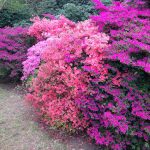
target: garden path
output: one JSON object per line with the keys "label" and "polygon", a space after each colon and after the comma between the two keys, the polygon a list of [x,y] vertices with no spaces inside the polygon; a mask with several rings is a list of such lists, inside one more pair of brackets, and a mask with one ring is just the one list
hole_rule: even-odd
{"label": "garden path", "polygon": [[36,117],[34,114],[33,110],[24,102],[23,97],[23,96],[15,86],[16,85],[8,84],[0,84],[0,150],[96,150],[100,149],[98,148],[93,145],[88,143],[83,137],[71,136],[70,136],[63,132],[55,129],[47,129],[37,121]]}

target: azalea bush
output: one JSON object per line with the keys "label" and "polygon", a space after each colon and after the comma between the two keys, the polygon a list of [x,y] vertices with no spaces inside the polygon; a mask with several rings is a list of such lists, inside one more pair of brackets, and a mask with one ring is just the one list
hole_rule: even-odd
{"label": "azalea bush", "polygon": [[[41,19],[39,17],[35,17],[32,21],[33,21],[33,25],[29,27],[28,34],[31,36],[36,39],[38,43],[29,48],[27,54],[27,58],[23,63],[23,75],[22,80],[26,80],[27,79],[31,76],[35,74],[36,70],[38,70],[39,66],[41,63],[41,57],[48,45],[49,44],[47,44],[50,39],[47,39],[47,36],[51,35],[53,36],[61,34],[64,32],[69,31],[74,25],[74,23],[62,16],[58,19],[55,19],[55,17],[51,20],[45,18]],[[53,17],[52,15],[51,17]]]}
{"label": "azalea bush", "polygon": [[122,63],[133,66],[143,68],[145,72],[150,72],[149,51],[150,47],[149,44],[149,36],[150,32],[149,31],[150,15],[150,10],[148,9],[140,9],[132,7],[122,3],[117,2],[113,4],[113,5],[109,7],[105,7],[99,0],[93,0],[96,4],[96,8],[100,10],[100,15],[98,16],[92,16],[93,20],[97,22],[100,28],[100,31],[103,31],[109,34],[111,38],[110,42],[112,43],[111,46],[110,50],[111,54],[111,59],[118,60]]}
{"label": "azalea bush", "polygon": [[[150,96],[148,93],[149,85],[145,82],[149,81],[150,62],[149,61],[149,26],[148,28],[149,20],[149,10],[138,8],[139,7],[134,8],[124,3],[114,2],[112,6],[107,7],[102,4],[99,0],[93,0],[100,12],[98,16],[92,16],[93,21],[95,21],[99,27],[100,32],[104,32],[110,35],[110,41],[109,39],[110,46],[106,50],[109,54],[105,61],[105,68],[108,68],[108,78],[105,82],[101,83],[96,80],[89,84],[92,91],[96,91],[94,95],[85,97],[85,101],[89,106],[92,102],[88,99],[95,99],[94,112],[92,109],[92,113],[86,109],[83,109],[87,116],[91,115],[93,122],[93,126],[88,130],[89,135],[94,138],[97,143],[101,145],[111,146],[112,149],[125,149],[129,148],[134,149],[147,149],[149,146],[148,142],[149,138],[149,129],[148,120],[150,119],[149,108],[148,100]],[[96,98],[100,98],[100,103]],[[79,104],[82,105],[82,102],[79,101]],[[140,84],[142,84],[142,89]]]}
{"label": "azalea bush", "polygon": [[[36,63],[39,69],[38,70],[37,77],[34,78],[30,89],[30,94],[28,94],[27,99],[38,109],[40,114],[44,117],[46,123],[71,130],[72,131],[76,131],[86,129],[88,125],[88,123],[82,114],[79,108],[75,102],[75,100],[78,96],[78,89],[77,85],[80,85],[79,76],[80,78],[83,67],[90,67],[94,69],[101,68],[101,75],[100,80],[104,80],[107,71],[103,68],[103,64],[101,61],[105,55],[103,51],[107,45],[108,37],[104,34],[98,32],[98,28],[89,20],[77,24],[72,22],[64,17],[60,17],[60,19],[56,20],[47,20],[48,24],[45,24],[46,19],[42,20],[36,20],[34,24],[29,28],[29,33],[34,35],[41,39],[47,38],[45,40],[40,42],[28,50],[28,54],[31,54],[25,62],[23,63],[25,68],[31,67],[32,69],[27,70],[24,75],[26,76],[30,71],[36,68],[34,65],[28,66],[28,62],[32,61],[33,62],[32,58],[36,57]],[[37,23],[42,22],[41,33],[37,32]],[[32,51],[36,51],[36,50],[40,53],[37,55]],[[95,57],[98,56],[100,60]],[[26,71],[26,69],[23,70]]]}
{"label": "azalea bush", "polygon": [[1,73],[4,72],[5,77],[7,77],[19,79],[22,75],[22,71],[23,67],[22,62],[26,60],[26,56],[27,50],[30,45],[29,39],[27,35],[27,28],[17,27],[13,28],[9,27],[5,28],[1,28],[0,31],[0,67]]}
{"label": "azalea bush", "polygon": [[[81,90],[81,96],[75,101],[80,107],[84,115],[88,121],[92,124],[88,129],[88,134],[95,140],[97,144],[104,145],[112,149],[126,149],[130,148],[132,149],[145,148],[145,149],[149,147],[148,143],[149,137],[149,125],[148,121],[150,120],[149,107],[149,99],[150,95],[140,90],[139,91],[137,86],[133,86],[132,84],[137,78],[134,71],[133,72],[127,67],[122,66],[117,68],[118,62],[112,62],[112,65],[109,63],[104,67],[108,69],[107,78],[102,83],[97,76],[92,74],[92,79],[84,84],[84,89]],[[92,70],[85,70],[86,76]]]}
{"label": "azalea bush", "polygon": [[76,132],[80,130],[86,130],[88,135],[99,145],[115,150],[126,149],[149,149],[149,139],[150,129],[149,122],[150,118],[149,101],[149,84],[150,80],[149,75],[149,44],[149,10],[141,7],[136,3],[135,7],[129,2],[122,3],[113,1],[112,5],[106,7],[98,0],[92,0],[96,3],[96,8],[100,11],[99,15],[90,17],[91,19],[81,22],[75,23],[62,16],[58,19],[50,15],[51,20],[47,19],[41,19],[37,17],[33,19],[33,24],[28,30],[29,35],[37,39],[38,43],[28,49],[27,58],[23,63],[24,68],[23,73],[24,75],[22,79],[26,80],[32,77],[29,92],[26,99],[37,109],[39,114],[47,124],[66,129],[70,131]]}
{"label": "azalea bush", "polygon": [[[38,115],[40,115],[42,119],[46,124],[57,127],[58,128],[65,129],[70,132],[75,132],[84,130],[88,125],[88,124],[81,113],[80,109],[76,106],[74,99],[75,98],[77,93],[74,90],[72,81],[77,79],[75,78],[77,78],[72,69],[68,67],[69,68],[62,68],[58,67],[57,64],[50,63],[50,62],[40,66],[37,77],[35,80],[33,80],[32,86],[30,90],[30,94],[27,95],[27,100],[32,103],[32,104],[38,111]],[[52,65],[56,65],[56,66],[55,67]]]}

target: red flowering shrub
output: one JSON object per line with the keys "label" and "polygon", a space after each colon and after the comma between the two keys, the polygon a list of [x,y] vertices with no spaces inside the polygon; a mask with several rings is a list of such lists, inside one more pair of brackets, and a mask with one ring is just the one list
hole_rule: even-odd
{"label": "red flowering shrub", "polygon": [[60,68],[55,66],[55,67],[50,63],[46,63],[40,67],[39,72],[37,77],[33,83],[32,87],[33,91],[29,94],[27,98],[30,100],[35,107],[37,109],[41,112],[39,113],[44,116],[44,121],[48,124],[58,127],[62,127],[67,129],[69,131],[75,131],[82,130],[86,128],[88,124],[84,118],[83,118],[81,113],[77,106],[76,105],[74,100],[76,96],[77,92],[76,94],[74,90],[73,80],[76,80],[76,76],[73,72],[71,68]]}
{"label": "red flowering shrub", "polygon": [[22,72],[22,63],[26,58],[27,44],[25,43],[27,35],[27,30],[26,28],[18,27],[11,28],[7,27],[8,28],[1,28],[0,31],[0,69],[4,69],[7,70],[7,75],[11,77],[17,77],[21,76]]}

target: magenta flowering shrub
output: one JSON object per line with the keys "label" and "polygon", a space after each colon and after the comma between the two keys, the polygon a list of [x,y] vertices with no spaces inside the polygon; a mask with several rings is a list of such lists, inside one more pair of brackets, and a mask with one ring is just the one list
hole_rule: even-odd
{"label": "magenta flowering shrub", "polygon": [[111,38],[110,40],[111,44],[111,47],[109,48],[111,55],[110,54],[110,59],[114,60],[118,60],[122,63],[131,66],[140,68],[149,73],[150,71],[150,63],[149,59],[150,47],[150,41],[149,37],[150,33],[150,10],[136,7],[137,8],[131,7],[131,6],[124,3],[116,2],[114,2],[111,6],[107,7],[102,4],[99,0],[93,0],[96,6],[96,8],[100,11],[98,16],[92,16],[92,19],[97,22],[98,25],[100,30],[109,34]]}
{"label": "magenta flowering shrub", "polygon": [[[134,149],[141,148],[146,149],[145,145],[149,140],[149,130],[150,110],[150,106],[149,99],[150,95],[138,90],[138,87],[134,86],[134,87],[130,85],[136,78],[135,74],[133,73],[127,68],[121,71],[117,69],[115,63],[115,67],[108,64],[104,67],[108,69],[107,78],[102,83],[96,75],[90,74],[90,71],[86,69],[82,76],[87,75],[82,79],[80,79],[80,82],[84,83],[82,87],[84,87],[79,89],[80,95],[76,100],[76,102],[84,115],[85,118],[87,119],[91,126],[88,129],[88,135],[94,139],[97,144],[106,146],[112,149],[118,150],[123,149]],[[87,79],[85,83],[85,78]]]}
{"label": "magenta flowering shrub", "polygon": [[142,8],[150,8],[150,1],[148,0],[123,0],[124,2],[134,6],[135,7],[136,6]]}
{"label": "magenta flowering shrub", "polygon": [[[145,90],[147,80],[149,83],[149,74],[148,74],[150,70],[149,65],[150,65],[149,58],[149,22],[149,10],[140,10],[119,2],[114,2],[112,6],[107,7],[102,4],[99,0],[92,0],[96,3],[96,8],[100,10],[99,16],[92,16],[93,21],[95,21],[99,27],[99,32],[104,32],[110,35],[110,46],[105,49],[107,55],[104,59],[104,68],[107,69],[107,78],[103,82],[99,80],[96,75],[91,74],[90,70],[86,69],[84,70],[84,74],[88,75],[89,81],[83,82],[85,85],[80,90],[81,95],[76,100],[76,102],[81,109],[85,117],[91,125],[88,129],[88,134],[95,140],[97,144],[104,145],[112,149],[120,150],[121,149],[148,149],[149,145],[148,143],[149,139],[149,131],[150,109],[149,100],[150,96],[147,91],[139,88],[141,81],[143,78],[147,79],[143,86]],[[144,74],[144,77],[140,76]],[[149,84],[148,87],[149,90]]]}
{"label": "magenta flowering shrub", "polygon": [[5,28],[1,28],[0,31],[0,68],[3,68],[7,70],[7,75],[9,75],[9,77],[17,77],[21,76],[23,67],[22,68],[22,63],[26,58],[27,45],[25,41],[26,41],[27,33],[27,29],[25,28],[19,27],[9,28],[11,27],[7,27]]}

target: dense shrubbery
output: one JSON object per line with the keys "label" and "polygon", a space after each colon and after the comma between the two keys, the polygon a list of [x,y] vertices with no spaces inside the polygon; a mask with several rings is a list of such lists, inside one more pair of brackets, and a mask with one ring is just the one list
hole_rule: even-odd
{"label": "dense shrubbery", "polygon": [[[18,26],[16,25],[27,26],[31,24],[31,23],[29,19],[33,16],[40,15],[38,16],[42,16],[44,14],[52,14],[56,16],[63,15],[70,19],[71,20],[76,21],[87,20],[91,13],[92,14],[96,13],[95,9],[93,7],[91,0],[56,0],[58,1],[54,0],[8,0],[10,1],[5,1],[5,2],[2,8],[0,8],[0,19],[1,17],[0,23],[0,27],[9,26]],[[109,5],[111,2],[111,0],[103,0],[104,4]],[[4,0],[2,0],[1,2],[4,2]],[[2,4],[0,2],[0,4],[1,6]]]}
{"label": "dense shrubbery", "polygon": [[87,19],[90,15],[90,14],[95,12],[95,11],[92,6],[92,4],[90,0],[86,0],[82,1],[78,0],[74,1],[75,0],[60,0],[56,1],[52,0],[46,0],[39,2],[40,3],[36,6],[37,8],[36,14],[40,15],[45,13],[49,13],[55,15],[60,15],[60,14],[65,16],[70,19],[74,21],[79,21]]}
{"label": "dense shrubbery", "polygon": [[[90,97],[95,100],[95,104],[97,107],[93,113],[93,114],[97,115],[93,119],[97,120],[93,124],[92,128],[89,130],[89,134],[95,139],[97,143],[106,145],[110,144],[113,149],[117,149],[126,148],[127,144],[131,149],[138,149],[136,148],[145,149],[143,145],[147,146],[147,142],[149,138],[149,131],[148,120],[150,120],[149,108],[149,104],[148,100],[150,95],[145,93],[145,92],[149,90],[149,84],[148,87],[146,82],[150,81],[149,80],[150,65],[149,58],[149,48],[150,50],[149,41],[149,34],[150,36],[149,27],[150,21],[149,10],[130,7],[130,6],[118,2],[114,3],[109,7],[105,7],[101,2],[97,0],[92,0],[96,3],[96,8],[100,10],[99,16],[93,16],[92,18],[99,26],[99,30],[106,33],[110,35],[110,40],[111,46],[106,50],[110,55],[106,58],[105,64],[108,69],[108,79],[103,83],[95,82],[89,85],[93,91],[93,89],[99,91],[93,96]],[[101,99],[100,105],[96,98],[98,95]],[[141,82],[144,82],[143,88],[139,88]],[[100,121],[97,125],[96,123],[100,118]],[[88,112],[85,108],[85,113]],[[87,101],[86,97],[84,101]],[[90,105],[90,101],[88,104]],[[89,111],[89,115],[91,112]],[[139,139],[137,140],[137,136]]]}
{"label": "dense shrubbery", "polygon": [[[33,0],[12,0],[6,1],[2,0],[3,3],[3,1],[5,2],[2,8],[0,6],[0,19],[1,17],[0,23],[0,27],[9,26],[14,26],[18,25],[25,26],[29,25],[30,23],[29,19],[33,16],[40,15],[38,16],[42,16],[42,14],[52,14],[56,16],[63,15],[64,15],[68,18],[74,21],[79,21],[87,19],[90,15],[96,12],[93,8],[93,6],[90,0],[82,0],[84,1],[78,0]],[[107,2],[111,0],[106,0]]]}
{"label": "dense shrubbery", "polygon": [[22,71],[23,67],[22,63],[25,59],[26,61],[26,55],[28,47],[31,46],[29,42],[29,39],[27,35],[27,28],[18,27],[12,28],[8,27],[6,28],[1,28],[0,31],[0,67],[1,73],[2,75],[2,70],[5,75],[5,76],[13,78],[17,78],[17,79],[22,76]]}
{"label": "dense shrubbery", "polygon": [[[42,117],[44,122],[48,124],[66,129],[69,131],[74,132],[86,130],[89,136],[98,144],[115,150],[128,149],[140,149],[145,150],[150,148],[149,142],[150,128],[149,124],[150,116],[149,92],[150,88],[150,79],[149,75],[150,71],[150,55],[149,51],[150,47],[149,29],[150,19],[150,10],[145,8],[145,4],[140,0],[136,3],[131,0],[127,0],[122,3],[113,1],[112,5],[106,7],[98,0],[93,0],[100,15],[91,16],[91,19],[81,22],[75,23],[63,16],[57,17],[46,13],[52,13],[56,14],[60,12],[75,21],[80,20],[85,20],[89,15],[87,12],[92,13],[91,8],[91,4],[86,7],[86,11],[80,7],[87,5],[89,1],[75,1],[71,0],[65,1],[45,1],[38,2],[37,9],[37,14],[42,14],[50,19],[36,17],[31,20],[35,23],[28,29],[28,35],[36,39],[37,43],[33,46],[29,48],[26,55],[26,47],[24,34],[27,30],[23,28],[10,28],[0,29],[1,33],[0,48],[1,53],[0,58],[3,67],[1,70],[5,71],[4,66],[9,70],[10,76],[20,75],[22,68],[21,62],[23,61],[23,75],[22,80],[27,80],[32,79],[27,99],[38,110],[38,114]],[[47,11],[43,12],[43,8],[38,11],[38,7],[45,7],[45,2]],[[110,5],[109,1],[105,0],[105,4]],[[30,5],[33,5],[35,1]]]}
{"label": "dense shrubbery", "polygon": [[[101,68],[101,76],[100,80],[104,80],[106,72],[100,59],[99,61],[96,56],[103,58],[103,51],[107,44],[108,37],[104,34],[98,33],[98,29],[90,20],[76,24],[63,17],[58,20],[52,20],[52,21],[44,19],[42,20],[36,20],[34,24],[29,29],[30,33],[39,38],[44,38],[48,37],[48,39],[37,44],[28,50],[28,54],[32,54],[28,58],[24,63],[24,68],[28,68],[26,73],[25,71],[25,78],[30,70],[34,70],[35,66],[33,65],[28,66],[28,62],[33,60],[30,59],[36,57],[36,66],[40,65],[37,77],[33,82],[33,86],[31,88],[31,94],[28,95],[28,100],[32,102],[34,106],[40,110],[41,114],[49,118],[47,122],[48,122],[52,125],[61,126],[70,130],[75,128],[77,132],[77,130],[85,129],[87,126],[86,120],[82,115],[80,109],[76,106],[75,100],[78,96],[78,87],[80,83],[79,78],[81,71],[83,67],[90,67],[94,69]],[[38,56],[32,51],[36,51],[36,49],[40,51]],[[39,55],[41,56],[41,61],[40,59],[41,64],[39,63]],[[39,21],[42,26],[43,27],[39,28]]]}
{"label": "dense shrubbery", "polygon": [[[148,91],[149,85],[146,84],[144,80],[148,79],[148,73],[143,70],[136,68],[131,64],[129,65],[122,62],[117,59],[112,59],[112,53],[116,54],[122,50],[116,52],[116,48],[112,49],[113,42],[113,38],[110,33],[110,44],[108,45],[107,43],[109,39],[105,34],[99,33],[98,28],[91,20],[76,24],[61,16],[60,19],[49,20],[36,18],[29,30],[30,35],[36,37],[40,42],[28,50],[28,58],[24,63],[24,74],[26,79],[32,74],[36,75],[31,86],[30,93],[28,96],[28,100],[32,102],[33,105],[39,109],[41,114],[44,115],[48,123],[61,127],[73,129],[82,129],[86,126],[80,126],[82,122],[79,123],[79,115],[82,111],[82,116],[88,123],[87,133],[95,140],[97,144],[104,145],[113,149],[122,149],[132,148],[130,149],[144,148],[148,147],[149,129],[148,120],[150,120],[149,107],[148,101],[149,97]],[[144,82],[145,89],[139,87],[137,82]],[[28,65],[30,61],[35,62],[36,65]],[[71,101],[73,103],[74,109],[68,105]],[[69,113],[76,117],[72,121]],[[57,107],[61,109],[56,112]],[[139,75],[144,75],[145,79],[142,77]],[[108,30],[102,30],[111,33]],[[35,53],[37,48],[38,54]],[[66,102],[67,106],[63,107]],[[33,57],[36,61],[32,61]],[[75,113],[77,109],[79,112]],[[34,69],[39,68],[37,71]],[[112,8],[117,6],[111,6]],[[121,7],[120,5],[116,7]],[[106,9],[105,6],[102,7]]]}
{"label": "dense shrubbery", "polygon": [[[14,26],[14,25],[19,23],[19,21],[20,23],[21,21],[23,25],[27,22],[28,21],[24,21],[30,18],[28,17],[30,17],[27,13],[17,12],[12,12],[11,10],[7,9],[2,9],[4,10],[0,10],[0,19],[1,17],[0,23],[0,27],[2,28],[6,26],[12,26],[10,27]],[[24,20],[22,21],[22,19],[23,17]],[[23,22],[24,22],[25,22],[24,24]]]}
{"label": "dense shrubbery", "polygon": [[150,44],[149,40],[150,28],[149,26],[150,22],[150,10],[146,9],[142,10],[143,9],[136,9],[125,4],[122,4],[118,2],[114,3],[110,8],[103,5],[96,0],[95,0],[97,9],[100,9],[100,15],[98,16],[92,16],[93,20],[97,22],[100,28],[100,30],[105,32],[109,34],[111,38],[110,42],[111,42],[110,52],[111,54],[110,59],[114,60],[118,60],[122,63],[132,66],[143,68],[145,72],[150,72],[150,67],[149,56]]}
{"label": "dense shrubbery", "polygon": [[[0,28],[7,26],[13,26],[19,24],[23,25],[29,22],[30,21],[28,21],[31,16],[31,15],[28,5],[27,6],[24,2],[24,0],[11,0],[7,1],[9,0],[4,1],[6,0],[1,0],[0,3]],[[2,5],[2,9],[1,7]]]}

